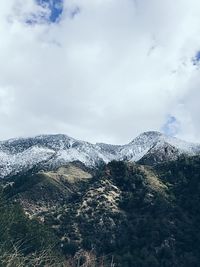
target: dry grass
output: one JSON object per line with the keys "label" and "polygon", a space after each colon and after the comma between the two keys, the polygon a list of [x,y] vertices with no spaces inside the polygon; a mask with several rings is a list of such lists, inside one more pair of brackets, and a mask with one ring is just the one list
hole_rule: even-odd
{"label": "dry grass", "polygon": [[0,267],[116,267],[114,262],[114,258],[112,256],[108,261],[107,257],[103,257],[97,258],[93,252],[82,251],[76,254],[73,258],[69,258],[68,260],[64,260],[62,257],[54,256],[51,249],[45,250],[40,253],[33,253],[29,255],[25,256],[23,254],[20,250],[20,246],[14,245],[10,251],[3,251],[3,246],[0,250]]}
{"label": "dry grass", "polygon": [[92,175],[89,173],[85,171],[78,167],[71,165],[69,165],[65,167],[61,167],[56,171],[42,172],[42,174],[57,181],[58,182],[61,180],[59,179],[63,179],[69,182],[70,183],[74,183],[81,180],[86,180],[92,178]]}
{"label": "dry grass", "polygon": [[162,194],[165,194],[165,191],[168,189],[166,185],[162,183],[162,182],[159,178],[153,171],[150,167],[144,166],[140,166],[140,170],[144,173],[148,183],[151,189]]}

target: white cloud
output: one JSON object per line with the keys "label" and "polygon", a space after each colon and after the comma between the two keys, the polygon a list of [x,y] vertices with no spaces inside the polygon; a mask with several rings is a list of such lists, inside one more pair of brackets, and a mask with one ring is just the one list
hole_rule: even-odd
{"label": "white cloud", "polygon": [[[135,1],[129,0],[69,0],[65,2],[65,9],[59,23],[53,24],[40,23],[33,25],[24,23],[28,17],[39,12],[50,12],[39,7],[32,0],[23,1],[9,0],[2,0],[0,6],[0,105],[1,139],[21,135],[31,135],[41,133],[50,133],[61,132],[85,140],[124,143],[129,141],[139,133],[146,130],[161,130],[169,115],[177,117],[180,124],[179,136],[196,141],[200,141],[198,134],[199,130],[198,115],[200,108],[198,104],[199,82],[197,66],[193,66],[192,59],[200,47],[200,3],[196,0],[189,1],[184,0],[170,1],[150,0]],[[72,20],[69,14],[77,5],[81,10]]]}

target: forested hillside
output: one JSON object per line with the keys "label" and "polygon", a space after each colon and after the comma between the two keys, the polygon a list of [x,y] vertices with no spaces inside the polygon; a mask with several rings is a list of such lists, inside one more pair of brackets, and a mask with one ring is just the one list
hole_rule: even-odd
{"label": "forested hillside", "polygon": [[[45,264],[45,252],[51,251],[51,256],[55,261],[56,266],[68,266],[67,260],[74,258],[72,266],[86,266],[90,267],[97,266],[148,267],[166,267],[170,266],[177,267],[199,266],[200,258],[200,217],[199,213],[200,205],[200,157],[188,157],[182,156],[177,160],[151,166],[121,161],[113,161],[107,164],[103,164],[97,169],[90,169],[79,163],[71,163],[52,171],[38,172],[34,169],[21,175],[15,175],[6,180],[2,181],[1,212],[0,226],[1,232],[0,242],[1,246],[1,266],[18,266],[4,264],[10,258],[12,253],[17,250],[17,257],[21,258],[25,257],[26,261],[21,266],[51,266]],[[43,255],[44,259],[37,265],[33,265],[33,259],[36,255]]]}

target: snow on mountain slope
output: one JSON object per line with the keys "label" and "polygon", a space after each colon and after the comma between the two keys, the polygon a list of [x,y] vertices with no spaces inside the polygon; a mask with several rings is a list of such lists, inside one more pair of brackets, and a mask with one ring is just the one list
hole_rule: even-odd
{"label": "snow on mountain slope", "polygon": [[173,137],[167,136],[158,132],[151,131],[143,133],[137,137],[131,142],[125,145],[111,145],[102,143],[92,144],[91,143],[77,140],[66,135],[42,135],[31,138],[24,138],[12,139],[0,142],[0,176],[1,178],[31,169],[38,164],[41,168],[50,166],[51,168],[55,168],[65,164],[67,162],[80,161],[88,166],[93,167],[101,162],[107,163],[112,160],[123,160],[136,161],[146,158],[148,162],[154,161],[158,162],[166,160],[172,160],[181,154],[195,155],[200,153],[200,145],[186,142]]}
{"label": "snow on mountain slope", "polygon": [[162,134],[158,132],[146,132],[141,134],[128,144],[123,146],[122,147],[120,150],[120,155],[121,153],[120,159],[124,159],[124,156],[127,160],[136,161],[137,161],[143,157],[148,151],[152,146],[158,142],[161,137],[162,139]]}
{"label": "snow on mountain slope", "polygon": [[158,150],[167,145],[171,146],[177,149],[180,155],[184,153],[192,156],[200,153],[200,144],[189,143],[179,139],[165,135],[159,132],[153,131],[149,131],[151,132],[145,132],[141,134],[128,144],[123,146],[120,151],[121,157],[122,160],[124,156],[127,160],[136,161],[140,160],[140,159],[148,153],[150,149],[154,148]]}
{"label": "snow on mountain slope", "polygon": [[50,158],[56,153],[54,151],[47,148],[37,147],[39,146],[34,146],[30,148],[29,148],[25,151],[14,154],[2,152],[0,150],[0,177],[5,177],[9,175],[18,173],[22,171],[28,170],[32,168],[36,165],[40,163],[44,162],[51,159]]}

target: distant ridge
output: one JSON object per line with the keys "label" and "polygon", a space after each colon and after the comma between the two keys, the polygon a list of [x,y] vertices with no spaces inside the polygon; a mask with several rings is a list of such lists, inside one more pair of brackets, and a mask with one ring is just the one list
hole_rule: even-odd
{"label": "distant ridge", "polygon": [[113,160],[125,160],[135,162],[139,161],[145,164],[156,164],[165,161],[173,160],[182,154],[185,154],[191,156],[200,154],[200,144],[191,143],[154,131],[149,131],[141,134],[129,143],[124,145],[113,145],[102,143],[98,143],[94,144],[76,139],[63,134],[49,135],[43,135],[27,138],[19,138],[6,140],[0,142],[0,177],[2,178],[31,169],[33,167],[53,169],[66,164],[67,162],[79,161],[89,167],[94,167],[103,162],[107,163]]}

